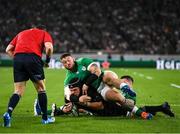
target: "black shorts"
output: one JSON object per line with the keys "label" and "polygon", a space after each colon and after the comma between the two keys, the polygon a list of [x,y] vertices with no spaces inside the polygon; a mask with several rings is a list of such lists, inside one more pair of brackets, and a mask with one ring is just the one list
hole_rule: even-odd
{"label": "black shorts", "polygon": [[41,58],[35,54],[31,54],[19,53],[21,54],[17,54],[14,56],[13,67],[14,71],[13,69],[14,77],[14,82],[19,82],[26,81],[30,79],[32,80],[30,81],[36,82],[40,80],[43,80],[45,78],[44,73],[43,66],[43,62]]}

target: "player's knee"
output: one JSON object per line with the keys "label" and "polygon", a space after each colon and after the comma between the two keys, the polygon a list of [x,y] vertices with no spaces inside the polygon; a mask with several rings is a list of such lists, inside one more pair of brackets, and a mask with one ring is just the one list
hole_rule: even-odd
{"label": "player's knee", "polygon": [[115,84],[118,79],[117,73],[116,75],[115,73],[111,71],[106,71],[108,72],[105,72],[103,79],[104,82],[111,86],[114,85],[115,85]]}
{"label": "player's knee", "polygon": [[118,79],[118,75],[114,72],[109,70],[110,71],[105,71],[104,76],[108,77],[106,78],[114,79]]}
{"label": "player's knee", "polygon": [[34,83],[35,87],[38,92],[41,91],[45,91],[45,85],[43,81],[38,81],[40,82]]}
{"label": "player's knee", "polygon": [[14,92],[14,94],[16,94],[20,96],[20,97],[23,96],[24,92],[24,90],[18,90],[17,88]]}
{"label": "player's knee", "polygon": [[104,75],[103,80],[103,82],[109,85],[112,85],[112,78],[108,75]]}

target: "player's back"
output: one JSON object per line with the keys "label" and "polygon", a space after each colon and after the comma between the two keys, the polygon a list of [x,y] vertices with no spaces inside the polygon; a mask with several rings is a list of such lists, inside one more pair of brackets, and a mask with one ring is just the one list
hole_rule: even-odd
{"label": "player's back", "polygon": [[43,44],[42,46],[43,40],[44,32],[45,31],[41,30],[34,28],[35,29],[31,29],[25,30],[19,33],[16,38],[16,42],[15,53],[24,53],[22,52],[29,53],[40,53],[42,52]]}
{"label": "player's back", "polygon": [[17,40],[18,42],[16,43],[21,43],[22,45],[26,45],[27,43],[31,44],[35,43],[37,44],[41,44],[43,41],[44,31],[36,28],[32,28],[32,29],[25,30],[21,32],[18,34],[18,38]]}

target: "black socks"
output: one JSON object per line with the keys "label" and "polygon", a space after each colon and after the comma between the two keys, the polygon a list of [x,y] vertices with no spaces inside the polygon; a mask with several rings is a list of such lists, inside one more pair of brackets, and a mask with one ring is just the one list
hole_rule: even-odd
{"label": "black socks", "polygon": [[42,91],[38,93],[38,100],[40,107],[42,111],[42,118],[43,120],[47,120],[47,96],[45,91]]}
{"label": "black socks", "polygon": [[163,110],[161,105],[159,106],[144,106],[142,109],[149,113],[153,114],[154,116],[156,113],[157,112],[162,112],[162,110]]}
{"label": "black socks", "polygon": [[9,101],[8,108],[7,112],[8,112],[10,116],[11,116],[14,109],[18,103],[20,99],[20,95],[16,94],[13,94],[10,99]]}

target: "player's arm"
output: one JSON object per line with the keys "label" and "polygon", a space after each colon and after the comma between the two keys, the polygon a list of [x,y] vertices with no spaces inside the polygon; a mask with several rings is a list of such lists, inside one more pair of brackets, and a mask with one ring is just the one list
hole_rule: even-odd
{"label": "player's arm", "polygon": [[99,102],[88,102],[84,105],[93,110],[100,110],[104,109],[104,106],[102,102],[101,101]]}
{"label": "player's arm", "polygon": [[6,53],[12,58],[14,57],[14,47],[15,49],[14,45],[10,44],[9,44],[6,49]]}
{"label": "player's arm", "polygon": [[102,102],[103,101],[89,102],[91,101],[91,97],[86,95],[83,95],[79,97],[75,95],[70,95],[70,101],[72,102],[80,104],[79,105],[87,107],[92,109],[93,110],[100,110],[104,108],[104,106]]}
{"label": "player's arm", "polygon": [[64,95],[65,103],[71,102],[70,101],[70,94],[71,96],[70,90],[68,86],[65,86],[64,89]]}
{"label": "player's arm", "polygon": [[93,74],[97,74],[95,75],[99,76],[101,72],[100,65],[98,62],[93,61],[93,59],[87,58],[82,58],[78,59],[79,61],[79,63],[80,61],[82,65],[86,67],[88,71],[89,71]]}
{"label": "player's arm", "polygon": [[102,102],[103,101],[91,102],[90,101],[91,99],[92,98],[86,95],[83,95],[79,97],[79,104],[83,106],[85,106],[93,110],[101,110],[105,107],[104,106]]}
{"label": "player's arm", "polygon": [[97,62],[93,62],[87,67],[89,68],[87,68],[90,73],[90,74],[82,88],[83,94],[87,94],[88,87],[96,80],[98,79],[98,78],[101,74],[101,70],[99,64]]}
{"label": "player's arm", "polygon": [[53,52],[53,46],[51,42],[45,42],[45,51],[47,56],[51,56]]}
{"label": "player's arm", "polygon": [[87,70],[91,72],[91,74],[93,74],[99,77],[101,74],[101,70],[100,66],[97,62],[93,62],[88,66]]}

